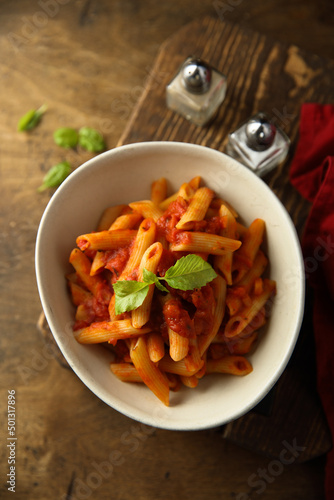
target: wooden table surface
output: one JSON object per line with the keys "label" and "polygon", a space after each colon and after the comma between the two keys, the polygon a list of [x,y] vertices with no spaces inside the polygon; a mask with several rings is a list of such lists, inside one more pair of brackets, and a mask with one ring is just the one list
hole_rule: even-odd
{"label": "wooden table surface", "polygon": [[[174,432],[148,428],[116,412],[97,399],[65,364],[54,344],[44,338],[37,324],[41,310],[35,279],[34,250],[38,224],[51,193],[36,192],[45,172],[54,164],[66,159],[76,167],[92,156],[88,153],[65,151],[54,144],[52,136],[55,129],[62,126],[78,128],[85,125],[94,127],[103,132],[109,149],[117,144],[148,79],[153,62],[162,43],[186,23],[208,14],[246,26],[284,42],[291,43],[320,56],[334,57],[334,13],[332,1],[236,0],[217,1],[172,0],[165,2],[122,0],[17,0],[10,2],[0,1],[0,78],[1,92],[0,115],[0,174],[1,178],[0,221],[0,272],[1,372],[0,403],[2,418],[0,446],[0,498],[10,498],[7,481],[9,453],[7,423],[7,390],[16,390],[16,499],[109,499],[118,500],[193,499],[270,499],[321,500],[323,496],[324,456],[305,463],[293,463],[278,469],[271,459],[239,447],[223,439],[220,429],[195,432]],[[29,134],[17,133],[17,121],[26,110],[48,104],[48,110],[38,128]]]}

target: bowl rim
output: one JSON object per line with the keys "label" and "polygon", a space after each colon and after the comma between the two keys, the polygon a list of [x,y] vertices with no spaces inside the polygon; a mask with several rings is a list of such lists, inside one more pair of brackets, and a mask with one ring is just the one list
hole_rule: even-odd
{"label": "bowl rim", "polygon": [[[297,231],[287,210],[278,197],[262,179],[234,159],[222,152],[206,146],[184,142],[162,141],[145,141],[147,142],[132,143],[115,147],[100,154],[88,160],[82,164],[68,176],[53,194],[47,204],[41,217],[37,232],[35,250],[35,271],[38,291],[43,310],[51,332],[60,350],[74,372],[87,388],[110,407],[130,418],[148,425],[168,430],[202,430],[219,426],[235,420],[246,414],[260,402],[270,391],[280,378],[288,363],[295,348],[299,335],[304,314],[305,294],[305,277],[302,252]],[[173,421],[168,420],[161,422],[153,415],[148,415],[144,418],[137,418],[129,409],[125,408],[126,404],[114,398],[112,402],[108,401],[96,387],[92,387],[91,381],[73,361],[72,356],[66,349],[54,325],[48,302],[44,292],[40,258],[40,249],[43,237],[43,230],[52,209],[65,190],[71,187],[76,181],[77,176],[83,175],[85,171],[106,158],[119,155],[160,149],[169,148],[175,152],[183,150],[204,151],[208,154],[223,158],[244,168],[243,175],[257,178],[262,184],[262,188],[267,190],[280,206],[282,213],[292,235],[295,245],[296,254],[300,268],[299,280],[297,293],[299,293],[298,312],[295,318],[294,334],[290,337],[290,342],[279,367],[265,383],[251,402],[241,407],[233,413],[233,418],[209,421],[199,425],[193,426],[187,421],[182,425],[173,425]]]}

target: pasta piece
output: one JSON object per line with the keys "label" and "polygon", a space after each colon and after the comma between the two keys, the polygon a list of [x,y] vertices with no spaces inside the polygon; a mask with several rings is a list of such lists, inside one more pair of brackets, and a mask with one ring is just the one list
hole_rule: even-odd
{"label": "pasta piece", "polygon": [[142,200],[144,201],[133,202],[128,205],[134,210],[138,212],[146,219],[151,218],[156,222],[163,215],[163,211],[154,203],[150,200]]}
{"label": "pasta piece", "polygon": [[245,233],[242,238],[242,246],[234,256],[233,271],[233,283],[238,283],[251,267],[262,242],[265,228],[265,222],[261,219],[255,219],[251,224]]}
{"label": "pasta piece", "polygon": [[182,216],[180,220],[176,225],[176,229],[187,229],[191,228],[191,223],[195,221],[199,221],[203,220],[206,214],[208,208],[214,195],[213,191],[208,188],[204,187],[198,189],[191,200],[189,205],[186,211]]}
{"label": "pasta piece", "polygon": [[105,252],[103,251],[97,251],[93,259],[90,271],[90,275],[93,276],[97,274],[104,268],[105,264]]}
{"label": "pasta piece", "polygon": [[110,368],[113,374],[123,382],[130,382],[143,383],[143,381],[138,372],[133,364],[127,363],[111,363]]}
{"label": "pasta piece", "polygon": [[165,345],[162,336],[158,333],[153,332],[147,335],[147,347],[149,355],[151,361],[156,363],[162,359],[165,353]]}
{"label": "pasta piece", "polygon": [[159,362],[159,367],[162,371],[179,375],[190,376],[195,374],[197,370],[197,369],[192,370],[188,370],[186,366],[185,361],[184,359],[176,362],[172,360],[169,354],[165,354],[165,355]]}
{"label": "pasta piece", "polygon": [[92,299],[93,295],[89,292],[77,284],[73,282],[69,281],[69,285],[71,293],[72,301],[74,305],[79,306],[79,305]]}
{"label": "pasta piece", "polygon": [[258,333],[259,332],[255,331],[248,336],[244,338],[235,338],[236,342],[233,344],[232,349],[233,354],[240,355],[244,355],[248,353],[251,349],[255,341],[256,341],[258,337]]}
{"label": "pasta piece", "polygon": [[262,275],[266,268],[268,263],[268,259],[260,249],[257,253],[252,266],[244,276],[238,283],[238,287],[243,287],[246,291],[248,293],[251,291],[254,284],[256,278],[258,278]]}
{"label": "pasta piece", "polygon": [[80,321],[89,322],[91,319],[91,315],[83,303],[77,306],[75,317],[76,321]]}
{"label": "pasta piece", "polygon": [[69,261],[75,269],[80,279],[87,289],[92,292],[93,295],[98,298],[105,302],[109,302],[111,296],[111,292],[107,285],[104,281],[100,276],[90,276],[91,263],[87,256],[82,252],[78,249],[73,249],[70,255]]}
{"label": "pasta piece", "polygon": [[224,317],[225,310],[226,288],[226,281],[222,277],[218,275],[212,282],[216,304],[213,320],[213,324],[209,334],[199,337],[199,348],[200,356],[202,357],[215,337],[222,322]]}
{"label": "pasta piece", "polygon": [[189,338],[189,350],[187,355],[184,359],[185,365],[188,371],[195,372],[195,373],[203,367],[204,362],[202,358],[199,350],[198,341],[197,337],[193,338]]}
{"label": "pasta piece", "polygon": [[189,185],[192,189],[197,190],[199,188],[201,180],[201,176],[195,176],[189,181]]}
{"label": "pasta piece", "polygon": [[189,183],[185,183],[183,184],[182,184],[179,190],[175,193],[161,202],[159,206],[162,211],[166,210],[170,204],[174,201],[180,196],[186,201],[190,200],[193,196],[195,192],[195,190]]}
{"label": "pasta piece", "polygon": [[215,209],[218,211],[220,209],[221,205],[224,205],[231,213],[236,220],[238,217],[238,213],[232,205],[225,200],[224,200],[220,198],[214,198],[211,203],[210,206],[210,208]]}
{"label": "pasta piece", "polygon": [[79,330],[76,333],[76,340],[80,343],[87,344],[91,344],[107,342],[112,343],[119,339],[123,339],[131,337],[135,337],[150,332],[150,328],[135,329],[132,325],[131,320],[126,319],[124,320],[118,320],[111,322],[104,321],[93,323],[89,326]]}
{"label": "pasta piece", "polygon": [[241,280],[237,282],[236,286],[229,288],[226,298],[226,304],[229,310],[230,315],[233,316],[242,307],[246,297],[252,290],[254,286],[255,282],[263,273],[267,265],[268,261],[266,257],[263,252],[259,250],[255,258],[253,265],[246,273]]}
{"label": "pasta piece", "polygon": [[167,182],[166,178],[162,177],[152,183],[151,188],[151,200],[155,205],[159,205],[167,196]]}
{"label": "pasta piece", "polygon": [[253,371],[252,365],[250,363],[245,357],[232,355],[230,356],[226,356],[220,359],[215,360],[213,359],[207,360],[206,367],[206,374],[217,373],[223,373],[241,376],[247,375]]}
{"label": "pasta piece", "polygon": [[172,373],[170,373],[164,372],[165,375],[167,379],[168,383],[170,389],[175,392],[179,390],[181,387],[181,383],[180,378],[179,376]]}
{"label": "pasta piece", "polygon": [[132,229],[136,227],[138,223],[142,220],[142,218],[141,214],[137,212],[132,212],[134,213],[129,213],[122,215],[119,216],[111,225],[108,229],[111,231],[113,230],[128,229]]}
{"label": "pasta piece", "polygon": [[169,406],[169,385],[166,377],[162,373],[155,363],[152,362],[149,356],[146,343],[146,337],[140,337],[131,344],[130,355],[133,363],[143,381],[160,400],[167,406]]}
{"label": "pasta piece", "polygon": [[263,285],[264,283],[264,289],[262,294],[257,296],[253,296],[251,304],[242,308],[238,313],[230,318],[226,325],[225,329],[225,333],[226,337],[233,337],[240,334],[248,325],[251,325],[253,320],[264,306],[272,294],[275,292],[276,286],[275,282],[271,280],[265,279]]}
{"label": "pasta piece", "polygon": [[197,252],[217,255],[221,255],[227,252],[233,252],[238,249],[241,245],[240,241],[209,233],[199,232],[189,232],[185,231],[180,233],[178,242],[170,244],[170,249],[173,251],[177,251],[197,253]]}
{"label": "pasta piece", "polygon": [[134,230],[118,230],[112,231],[106,230],[108,231],[103,231],[94,233],[90,233],[83,235],[79,236],[76,241],[79,248],[83,251],[89,248],[91,250],[109,250],[116,249],[129,245],[135,237],[138,231]]}
{"label": "pasta piece", "polygon": [[246,233],[248,229],[248,228],[239,222],[237,222],[237,231],[239,238],[243,238]]}
{"label": "pasta piece", "polygon": [[179,361],[185,358],[188,353],[189,347],[189,339],[186,337],[180,335],[168,327],[169,345],[169,353],[171,358],[175,361]]}
{"label": "pasta piece", "polygon": [[119,217],[122,213],[128,206],[124,204],[120,204],[122,205],[118,205],[106,208],[103,213],[98,224],[97,229],[98,232],[106,230],[108,230],[110,226],[114,221],[117,217]]}
{"label": "pasta piece", "polygon": [[[218,255],[214,257],[214,268],[221,272],[228,285],[232,285],[232,266],[233,252],[227,252],[222,255]],[[219,210],[219,216],[225,218],[226,224],[225,229],[221,231],[221,235],[229,238],[236,239],[236,220],[232,213],[226,206],[227,205],[222,204]]]}
{"label": "pasta piece", "polygon": [[[145,269],[155,274],[162,255],[163,249],[161,243],[157,242],[151,245],[145,252],[142,258],[139,266],[138,275],[138,281],[143,281],[143,270]],[[146,324],[149,319],[151,310],[151,306],[155,285],[156,284],[149,285],[149,290],[145,298],[143,303],[139,307],[132,311],[132,323],[135,328],[139,328]]]}
{"label": "pasta piece", "polygon": [[195,375],[191,376],[180,376],[181,382],[186,386],[190,388],[196,388],[198,385],[199,380]]}
{"label": "pasta piece", "polygon": [[[189,346],[189,340],[187,337],[183,336],[178,333],[174,331],[167,325],[167,330],[169,342],[169,354],[172,360],[179,361],[183,359],[188,354]],[[160,304],[164,307],[165,304],[172,300],[175,300],[169,292],[167,295],[160,295],[159,298]]]}
{"label": "pasta piece", "polygon": [[129,258],[125,267],[119,279],[126,279],[132,275],[134,270],[137,270],[141,260],[147,248],[154,243],[156,232],[156,225],[153,219],[148,218],[143,220],[139,227]]}

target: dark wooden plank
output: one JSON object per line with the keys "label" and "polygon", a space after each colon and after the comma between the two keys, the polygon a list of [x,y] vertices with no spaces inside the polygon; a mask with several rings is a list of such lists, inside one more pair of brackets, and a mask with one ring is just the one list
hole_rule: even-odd
{"label": "dark wooden plank", "polygon": [[[294,189],[289,182],[289,163],[293,154],[298,135],[299,115],[301,103],[312,100],[323,103],[334,100],[334,92],[332,84],[334,76],[334,62],[305,52],[295,46],[279,43],[266,36],[216,18],[206,17],[187,26],[172,37],[162,46],[153,68],[151,78],[119,142],[123,144],[148,140],[160,140],[189,142],[203,145],[225,152],[228,133],[257,111],[266,111],[291,138],[292,144],[287,160],[264,179],[277,195],[288,210],[300,234],[309,211],[309,205]],[[224,437],[247,448],[276,458],[280,456],[283,441],[294,440],[303,445],[303,451],[296,457],[296,461],[304,461],[327,452],[331,445],[331,438],[314,384],[309,383],[310,363],[314,358],[314,348],[308,360],[305,345],[311,341],[313,333],[305,327],[300,336],[293,359],[276,386],[274,392],[274,400],[269,401],[272,410],[270,415],[263,415],[264,402],[261,410],[257,409],[225,427],[223,431]],[[198,127],[165,107],[165,87],[186,57],[192,53],[208,61],[227,75],[228,87],[226,98],[212,122],[204,127]],[[312,376],[315,381],[315,369],[313,365]],[[299,358],[303,362],[295,364]]]}

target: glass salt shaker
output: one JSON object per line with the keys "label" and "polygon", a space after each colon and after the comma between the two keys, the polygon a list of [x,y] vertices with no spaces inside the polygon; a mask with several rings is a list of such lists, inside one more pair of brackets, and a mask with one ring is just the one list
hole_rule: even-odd
{"label": "glass salt shaker", "polygon": [[285,160],[290,146],[290,141],[287,135],[278,127],[273,123],[265,113],[260,112],[244,123],[235,131],[229,134],[226,153],[236,159],[248,167],[255,173],[261,177],[273,169]]}
{"label": "glass salt shaker", "polygon": [[225,98],[227,83],[226,76],[201,59],[193,57],[188,57],[170,83],[166,86],[166,97],[167,107],[177,112],[196,125],[203,126],[211,119],[218,108]]}

